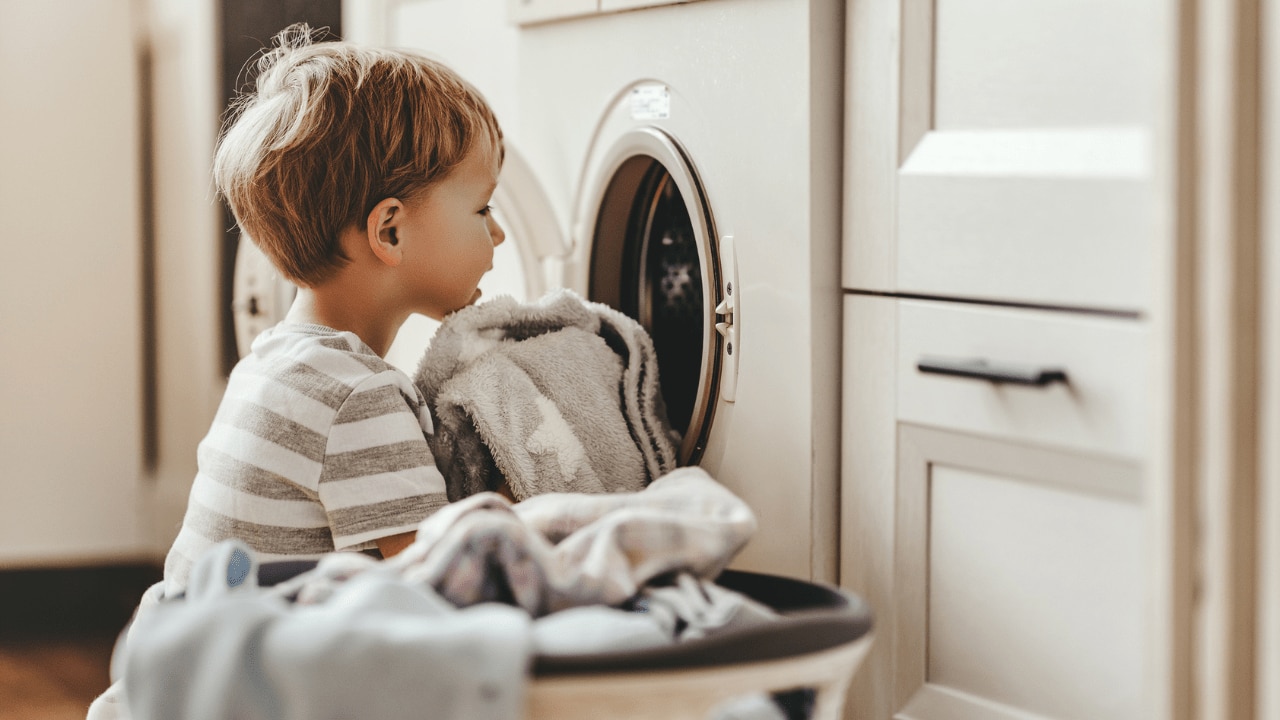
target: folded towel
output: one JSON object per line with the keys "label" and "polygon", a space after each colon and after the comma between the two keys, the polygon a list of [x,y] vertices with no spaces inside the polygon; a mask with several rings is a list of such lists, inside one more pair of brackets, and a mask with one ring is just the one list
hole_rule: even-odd
{"label": "folded towel", "polygon": [[570,290],[556,290],[535,302],[522,304],[506,296],[460,310],[446,318],[420,362],[415,378],[433,415],[435,432],[427,438],[445,480],[449,501],[500,488],[505,479],[517,501],[546,492],[634,492],[675,468],[678,436],[669,425],[660,390],[657,361],[650,336],[638,322],[605,305],[586,301]]}

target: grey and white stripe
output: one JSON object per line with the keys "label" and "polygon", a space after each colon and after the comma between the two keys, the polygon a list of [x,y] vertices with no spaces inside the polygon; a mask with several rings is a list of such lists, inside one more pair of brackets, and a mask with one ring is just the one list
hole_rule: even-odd
{"label": "grey and white stripe", "polygon": [[379,538],[416,529],[418,523],[446,503],[443,481],[425,440],[427,417],[422,396],[407,376],[384,361],[353,334],[312,325],[282,324],[262,334],[232,373],[216,417],[197,454],[198,469],[182,526],[165,562],[165,594],[183,592],[194,561],[211,546],[230,537],[244,541],[266,560],[314,558],[335,550],[369,548]]}

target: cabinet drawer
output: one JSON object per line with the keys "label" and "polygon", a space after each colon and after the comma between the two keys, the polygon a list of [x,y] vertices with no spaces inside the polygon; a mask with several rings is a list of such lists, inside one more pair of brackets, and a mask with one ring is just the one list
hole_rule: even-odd
{"label": "cabinet drawer", "polygon": [[[912,13],[903,12],[902,120],[905,159],[899,164],[895,245],[898,293],[1115,310],[1142,310],[1149,307],[1150,279],[1166,181],[1159,154],[1168,99],[1162,94],[1173,53],[1166,32],[1176,12],[1156,0],[1036,0],[951,0],[912,4]],[[917,126],[913,111],[928,119],[928,130]]]}
{"label": "cabinet drawer", "polygon": [[1149,137],[1141,129],[935,131],[924,138],[902,168],[899,179],[897,282],[899,292],[934,296],[1006,301],[1041,305],[1139,311],[1149,306],[1152,237]]}
{"label": "cabinet drawer", "polygon": [[[1149,330],[1142,321],[1098,316],[925,301],[900,301],[898,310],[897,413],[901,421],[1139,460],[1144,456]],[[975,361],[986,361],[985,371],[1062,370],[1066,380],[1038,386],[921,371],[922,360],[937,368],[974,366]]]}

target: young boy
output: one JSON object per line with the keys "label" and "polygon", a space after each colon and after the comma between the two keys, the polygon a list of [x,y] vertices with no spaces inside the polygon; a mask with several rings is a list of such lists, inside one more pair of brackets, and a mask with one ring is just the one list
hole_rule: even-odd
{"label": "young boy", "polygon": [[403,322],[414,312],[438,319],[479,299],[478,280],[491,268],[494,249],[505,237],[488,208],[503,158],[502,134],[491,109],[473,87],[437,62],[408,53],[331,42],[313,43],[305,25],[284,30],[258,64],[257,90],[242,100],[219,144],[214,163],[215,181],[242,229],[300,290],[284,322],[257,337],[250,353],[234,369],[213,425],[198,449],[198,469],[183,524],[165,562],[165,596],[184,591],[193,562],[210,546],[229,537],[246,541],[263,561],[313,558],[335,550],[378,550],[386,558],[412,543],[417,523],[446,503],[444,483],[424,439],[431,422],[421,394],[407,376],[382,359]]}

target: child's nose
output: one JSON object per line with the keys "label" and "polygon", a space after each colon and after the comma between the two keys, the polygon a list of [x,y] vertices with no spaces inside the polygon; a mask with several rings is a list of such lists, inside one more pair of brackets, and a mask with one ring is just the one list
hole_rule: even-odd
{"label": "child's nose", "polygon": [[501,244],[505,241],[505,231],[491,213],[488,217],[490,224],[490,232],[493,243],[495,247]]}

